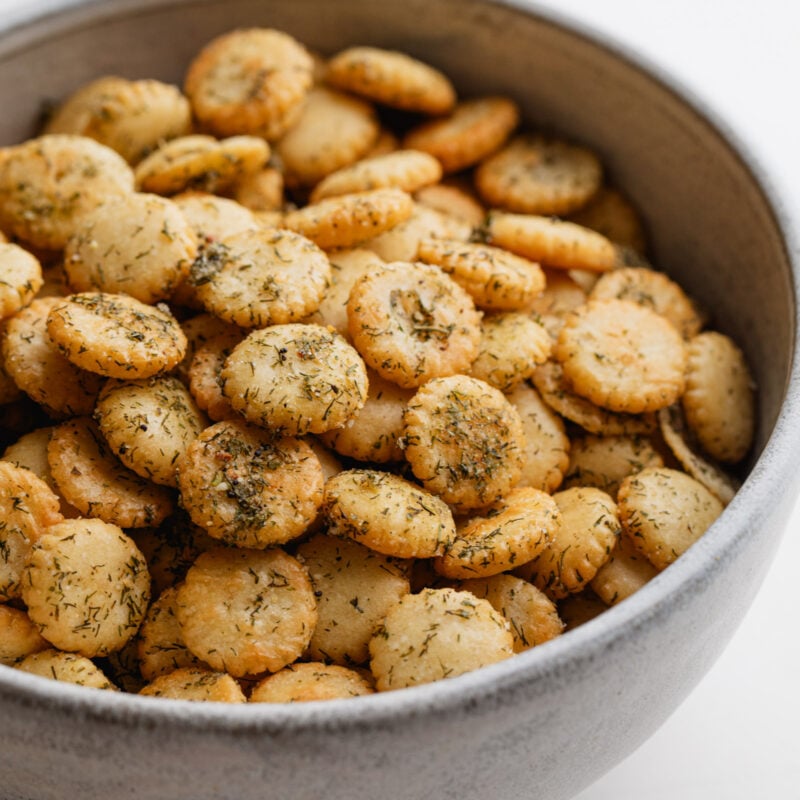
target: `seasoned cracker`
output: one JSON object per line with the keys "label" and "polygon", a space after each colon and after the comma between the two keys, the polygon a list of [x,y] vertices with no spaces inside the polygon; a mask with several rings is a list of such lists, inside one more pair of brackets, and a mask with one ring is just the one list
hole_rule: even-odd
{"label": "seasoned cracker", "polygon": [[71,295],[52,306],[47,319],[47,333],[65,357],[77,366],[98,374],[121,379],[136,379],[147,378],[166,371],[177,365],[184,356],[187,345],[186,338],[177,322],[165,306],[149,306],[127,295],[88,292]]}
{"label": "seasoned cracker", "polygon": [[403,145],[429,153],[437,159],[446,173],[458,172],[474,165],[491,155],[501,147],[519,122],[519,109],[515,102],[509,98],[500,96],[489,96],[462,101],[454,108],[448,117],[427,122],[412,129],[404,138]]}
{"label": "seasoned cracker", "polygon": [[436,69],[403,53],[371,47],[360,46],[349,48],[338,53],[329,61],[326,76],[327,82],[339,88],[395,108],[435,115],[447,113],[454,107],[456,100],[455,90],[447,77]]}
{"label": "seasoned cracker", "polygon": [[65,518],[73,518],[80,516],[80,512],[68,503],[60,494],[50,470],[47,454],[49,442],[53,427],[46,426],[32,430],[22,436],[6,448],[2,455],[2,460],[7,461],[17,466],[26,468],[42,479],[59,499],[60,511]]}
{"label": "seasoned cracker", "polygon": [[620,518],[624,533],[657,570],[665,569],[699,539],[723,511],[723,504],[700,483],[684,473],[666,468],[649,468],[626,478],[619,490],[618,497]]}
{"label": "seasoned cracker", "polygon": [[28,470],[5,461],[0,461],[0,546],[0,603],[20,597],[23,569],[32,547],[45,533],[48,527],[62,520],[58,498],[43,480]]}
{"label": "seasoned cracker", "polygon": [[50,648],[50,644],[40,635],[38,629],[30,619],[25,611],[6,605],[0,605],[0,665],[14,666],[30,655]]}
{"label": "seasoned cracker", "polygon": [[29,304],[40,290],[43,284],[43,277],[41,265],[36,257],[18,245],[0,242],[0,320],[11,316]]}
{"label": "seasoned cracker", "polygon": [[37,248],[60,250],[83,223],[87,215],[112,197],[133,191],[134,184],[133,173],[122,157],[112,150],[88,138],[63,134],[52,134],[33,139],[9,149],[5,158],[0,160],[0,227]]}
{"label": "seasoned cracker", "polygon": [[241,205],[254,211],[264,212],[281,211],[284,205],[284,177],[282,172],[273,166],[267,166],[262,169],[242,176],[235,184],[232,190],[233,198]]}
{"label": "seasoned cracker", "polygon": [[132,528],[157,525],[172,512],[174,504],[171,494],[166,487],[156,485],[124,466],[112,452],[96,424],[89,417],[76,417],[55,427],[52,432],[48,446],[48,460],[53,478],[64,498],[84,515],[98,518],[125,528]]}
{"label": "seasoned cracker", "polygon": [[179,589],[176,609],[184,640],[191,651],[215,669],[224,670],[236,677],[258,674],[266,670],[275,672],[297,659],[306,650],[317,621],[316,601],[307,571],[296,559],[277,548],[263,551],[228,548],[219,548],[200,555],[188,572],[183,586]]}
{"label": "seasoned cracker", "polygon": [[323,86],[317,86],[310,91],[297,121],[274,147],[283,166],[284,176],[289,186],[311,187],[333,173],[352,164],[365,156],[376,140],[380,129],[378,120],[372,106],[362,100]]}
{"label": "seasoned cracker", "polygon": [[382,378],[373,371],[368,370],[368,394],[364,406],[342,427],[320,434],[320,438],[327,446],[346,457],[377,464],[403,461],[403,452],[399,444],[403,430],[403,416],[406,404],[414,394],[413,389],[404,389]]}
{"label": "seasoned cracker", "polygon": [[643,267],[624,267],[602,275],[590,291],[591,299],[612,299],[627,300],[651,309],[669,320],[685,339],[690,339],[700,331],[703,323],[702,317],[691,300],[677,284],[662,273]]}
{"label": "seasoned cracker", "polygon": [[114,76],[107,76],[95,80],[81,87],[63,102],[49,119],[45,128],[46,133],[74,134],[89,137],[113,149],[131,164],[135,164],[164,141],[188,134],[191,127],[191,109],[188,101],[177,87],[154,80],[129,80]]}
{"label": "seasoned cracker", "polygon": [[375,470],[355,469],[341,472],[329,479],[325,485],[323,505],[330,533],[351,538],[377,552],[398,558],[428,558],[442,554],[455,537],[455,525],[451,511],[441,499],[396,475]]}
{"label": "seasoned cracker", "polygon": [[607,605],[611,606],[623,601],[640,589],[656,575],[658,571],[635,547],[627,536],[620,536],[612,552],[611,557],[597,572],[590,585],[593,590]]}
{"label": "seasoned cracker", "polygon": [[189,651],[184,642],[176,613],[178,586],[165,589],[150,606],[140,628],[137,639],[138,666],[145,681],[152,681],[156,678],[183,667],[206,666],[203,662]]}
{"label": "seasoned cracker", "polygon": [[230,330],[219,333],[199,346],[194,354],[188,373],[189,391],[199,407],[215,422],[233,418],[238,416],[222,393],[220,375],[226,359],[237,345],[241,342],[246,334],[240,329],[230,326]]}
{"label": "seasoned cracker", "polygon": [[63,303],[63,297],[48,297],[34,300],[31,304],[6,322],[2,343],[2,352],[5,370],[14,383],[54,418],[58,418],[91,413],[103,381],[101,377],[91,372],[81,369],[66,359],[50,338],[47,328],[48,314]]}
{"label": "seasoned cracker", "polygon": [[503,497],[520,479],[525,458],[525,438],[519,413],[499,391],[480,380],[462,375],[433,379],[422,386],[408,405],[404,417],[405,455],[414,475],[428,490],[442,498],[459,513],[485,508]]}
{"label": "seasoned cracker", "polygon": [[686,421],[705,452],[718,461],[734,464],[743,459],[752,445],[756,425],[755,385],[744,354],[731,338],[719,332],[707,331],[689,340],[686,376],[686,390],[681,399]]}
{"label": "seasoned cracker", "polygon": [[615,498],[621,483],[627,476],[646,468],[664,466],[662,457],[647,437],[633,436],[593,436],[590,435],[571,439],[569,467],[564,478],[565,489],[577,486],[591,486],[601,489]]}
{"label": "seasoned cracker", "polygon": [[321,465],[308,444],[292,437],[278,437],[267,431],[248,425],[242,420],[231,420],[217,423],[206,429],[191,443],[177,461],[178,483],[182,504],[196,524],[204,528],[213,537],[234,546],[261,549],[288,541],[301,535],[316,517],[323,498],[323,475]]}
{"label": "seasoned cracker", "polygon": [[456,537],[447,547],[443,555],[435,560],[434,567],[438,573],[446,577],[464,579],[497,575],[534,559],[542,552],[561,524],[559,508],[551,496],[537,489],[527,487],[513,489],[500,500],[493,504],[480,516],[469,518],[458,526]]}
{"label": "seasoned cracker", "polygon": [[530,581],[552,599],[556,600],[583,590],[593,578],[600,567],[607,562],[619,536],[621,528],[616,503],[607,493],[595,488],[581,487],[563,490],[552,496],[560,513],[560,524],[553,532],[543,551],[538,557],[515,571],[518,576]]}
{"label": "seasoned cracker", "polygon": [[481,337],[477,356],[469,368],[469,374],[486,382],[506,394],[532,375],[537,366],[547,361],[553,343],[545,327],[526,314],[515,312],[508,312],[485,317],[481,323]]}
{"label": "seasoned cracker", "polygon": [[221,137],[245,133],[261,136],[271,141],[280,137],[296,121],[313,80],[313,60],[304,47],[287,33],[267,28],[251,28],[232,31],[215,38],[200,51],[190,65],[185,78],[184,89],[191,102],[193,112],[201,123]]}
{"label": "seasoned cracker", "polygon": [[498,212],[491,212],[486,223],[486,237],[488,242],[553,269],[580,269],[603,272],[616,268],[619,264],[619,252],[613,243],[600,234],[570,222],[550,217]]}
{"label": "seasoned cracker", "polygon": [[444,214],[455,217],[467,223],[473,228],[477,228],[483,223],[486,216],[486,211],[476,197],[467,186],[455,181],[449,181],[428,186],[418,190],[414,194],[414,199],[419,204]]}
{"label": "seasoned cracker", "polygon": [[341,666],[310,662],[291,665],[259,682],[252,691],[248,702],[290,703],[349,698],[372,694],[374,690],[370,682],[358,672]]}
{"label": "seasoned cracker", "polygon": [[189,445],[206,426],[207,421],[194,402],[189,392],[177,377],[159,376],[136,381],[109,380],[99,395],[94,417],[110,448],[126,466],[141,476],[158,484],[177,487],[176,464]]}
{"label": "seasoned cracker", "polygon": [[637,254],[645,254],[647,250],[647,241],[644,224],[638,212],[629,199],[618,190],[603,185],[584,206],[571,214],[569,219],[577,224],[596,231],[615,243],[631,249]]}
{"label": "seasoned cracker", "polygon": [[326,199],[287,213],[282,221],[285,227],[307,237],[325,250],[352,247],[367,241],[400,224],[411,216],[414,206],[411,197],[400,189],[385,188]]}
{"label": "seasoned cracker", "polygon": [[150,598],[150,578],[145,560],[133,541],[117,526],[95,519],[65,520],[51,526],[36,542],[26,562],[22,593],[30,617],[47,640],[60,649],[77,652],[89,658],[105,655],[121,648],[137,631],[144,617]]}
{"label": "seasoned cracker", "polygon": [[429,185],[437,183],[442,176],[442,169],[438,161],[430,155],[418,150],[407,149],[394,151],[390,154],[365,158],[329,174],[316,185],[310,196],[311,203],[325,198],[386,187],[395,187],[410,193]]}
{"label": "seasoned cracker", "polygon": [[385,263],[378,255],[364,248],[335,250],[328,253],[331,269],[330,282],[316,313],[320,324],[333,327],[344,337],[349,338],[349,331],[347,313],[347,305],[351,289],[359,277],[373,271]]}
{"label": "seasoned cracker", "polygon": [[446,588],[424,590],[418,594],[407,595],[391,609],[370,642],[371,668],[379,691],[397,689],[451,677],[506,659],[513,654],[513,639],[508,621],[496,612],[489,602],[470,593]]}
{"label": "seasoned cracker", "polygon": [[139,691],[139,695],[191,701],[209,702],[246,703],[246,698],[236,680],[226,673],[213,671],[207,668],[195,667],[183,667],[156,678]]}
{"label": "seasoned cracker", "polygon": [[369,659],[368,643],[375,629],[392,606],[409,592],[407,563],[382,554],[352,540],[319,534],[298,546],[298,557],[308,570],[317,600],[319,618],[309,645],[308,653],[312,659],[348,666],[362,664]]}
{"label": "seasoned cracker", "polygon": [[648,434],[656,430],[656,420],[651,414],[640,415],[612,412],[598,406],[573,392],[564,377],[561,365],[554,361],[549,361],[536,368],[531,380],[545,402],[558,414],[584,428],[587,432],[602,436]]}
{"label": "seasoned cracker", "polygon": [[588,149],[557,139],[536,135],[525,134],[516,137],[497,153],[481,163],[475,173],[475,183],[480,195],[488,205],[514,212],[539,215],[566,215],[585,205],[598,190],[602,179],[602,169],[598,158]]}
{"label": "seasoned cracker", "polygon": [[292,434],[321,433],[343,425],[365,404],[368,390],[366,368],[358,352],[340,336],[318,325],[296,323],[274,326],[252,332],[228,356],[220,376],[223,394],[235,409],[253,423]]}
{"label": "seasoned cracker", "polygon": [[262,228],[227,237],[224,242],[207,247],[192,266],[188,282],[194,287],[196,296],[207,310],[226,321],[244,328],[261,328],[271,325],[301,321],[318,308],[330,279],[331,268],[325,253],[309,240],[291,231]]}
{"label": "seasoned cracker", "polygon": [[186,191],[171,197],[172,203],[178,207],[195,234],[201,248],[248,231],[253,231],[259,228],[258,220],[249,208],[231,199],[200,191]]}
{"label": "seasoned cracker", "polygon": [[96,689],[113,690],[117,689],[106,676],[101,669],[88,658],[76,653],[64,652],[53,649],[48,649],[27,656],[23,661],[15,666],[21,671],[44,678]]}
{"label": "seasoned cracker", "polygon": [[443,238],[424,238],[419,245],[417,257],[424,262],[437,265],[470,294],[479,308],[496,311],[512,311],[527,308],[545,288],[545,276],[538,264],[495,247]]}
{"label": "seasoned cracker", "polygon": [[270,151],[265,140],[252,136],[239,136],[218,140],[210,136],[196,134],[176,138],[162,144],[135,167],[136,185],[139,191],[165,195],[172,195],[191,189],[213,192],[228,188],[245,175],[260,169],[266,164]]}
{"label": "seasoned cracker", "polygon": [[437,267],[418,263],[412,264],[397,263],[387,265],[359,278],[351,290],[347,308],[349,329],[352,341],[368,365],[386,379],[406,388],[419,386],[433,378],[452,375],[467,369],[477,355],[480,337],[480,317],[470,296]]}
{"label": "seasoned cracker", "polygon": [[224,322],[211,314],[202,313],[181,321],[181,328],[187,340],[187,347],[183,360],[175,367],[175,373],[184,383],[188,383],[188,374],[192,360],[196,352],[210,342],[214,341],[217,336],[229,336],[237,333],[242,337],[247,333],[236,326]]}
{"label": "seasoned cracker", "polygon": [[110,293],[124,293],[149,304],[168,299],[187,275],[191,264],[197,254],[197,242],[195,234],[178,207],[166,199],[153,195],[132,193],[124,196],[111,199],[89,215],[67,244],[64,257],[64,267],[69,285],[76,292],[100,291]]}
{"label": "seasoned cracker", "polygon": [[521,383],[507,395],[507,399],[515,407],[521,418],[526,445],[524,453],[525,458],[518,487],[529,486],[549,493],[557,489],[561,484],[569,463],[570,441],[566,434],[563,421],[542,399],[537,390],[527,383]]}
{"label": "seasoned cracker", "polygon": [[702,454],[700,448],[687,424],[680,403],[659,411],[658,418],[661,433],[671,453],[683,469],[692,477],[703,485],[725,505],[731,501],[740,485],[738,481]]}
{"label": "seasoned cracker", "polygon": [[565,377],[577,394],[604,408],[617,412],[632,413],[650,412],[669,406],[682,395],[685,383],[686,350],[681,336],[670,322],[650,309],[626,300],[591,300],[568,315],[554,349],[555,358],[561,363]]}
{"label": "seasoned cracker", "polygon": [[514,638],[514,652],[519,653],[559,636],[564,631],[564,624],[554,603],[542,592],[528,582],[509,574],[501,574],[486,578],[476,578],[464,581],[459,586],[460,590],[467,591],[479,598],[488,600],[494,609],[510,622],[512,634]]}
{"label": "seasoned cracker", "polygon": [[466,242],[471,234],[471,226],[459,218],[431,208],[415,202],[411,216],[391,229],[365,242],[362,247],[371,250],[387,262],[411,262],[417,260],[420,243],[425,239],[436,238]]}

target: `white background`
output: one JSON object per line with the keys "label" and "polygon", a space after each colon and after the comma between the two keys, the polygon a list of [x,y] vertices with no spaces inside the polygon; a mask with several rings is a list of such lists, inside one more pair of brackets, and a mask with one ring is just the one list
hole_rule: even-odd
{"label": "white background", "polygon": [[[795,581],[800,563],[800,506],[795,511],[775,563],[755,603],[728,649],[698,688],[656,735],[613,771],[579,795],[578,800],[800,800],[800,638]],[[626,0],[541,0],[541,5],[575,16],[645,54],[653,62],[668,69],[729,121],[764,166],[774,173],[800,226],[800,2],[796,0],[672,0],[665,2]],[[0,0],[0,13],[21,4],[26,0]]]}

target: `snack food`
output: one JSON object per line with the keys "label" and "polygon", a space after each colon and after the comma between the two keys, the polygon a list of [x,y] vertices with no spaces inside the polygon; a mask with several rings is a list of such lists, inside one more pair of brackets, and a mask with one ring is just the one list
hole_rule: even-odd
{"label": "snack food", "polygon": [[[559,636],[565,627],[629,596],[695,541],[734,491],[713,459],[735,464],[745,456],[753,436],[754,394],[744,354],[722,334],[704,330],[708,318],[678,285],[644,261],[644,226],[634,202],[606,187],[598,157],[586,147],[517,129],[520,117],[512,97],[458,98],[446,77],[416,59],[376,48],[350,48],[325,64],[288,35],[266,28],[224,34],[204,48],[187,70],[185,89],[107,78],[78,91],[56,115],[48,135],[9,149],[0,158],[0,226],[20,243],[0,245],[10,279],[1,287],[3,405],[23,392],[39,407],[35,438],[17,437],[0,469],[15,530],[0,539],[0,619],[2,658],[87,683],[82,658],[109,655],[91,681],[149,695],[230,702],[290,702],[367,694],[458,675]],[[80,539],[84,566],[95,567],[86,533],[103,542],[124,525],[102,592],[79,568],[69,597],[106,596],[89,619],[73,619],[72,598],[61,607],[49,588]],[[75,165],[87,170],[84,202],[70,205],[63,194],[75,188]],[[678,470],[658,431],[677,458],[706,488]],[[123,624],[114,615],[124,606],[132,613]],[[105,611],[118,632],[98,624]],[[186,108],[201,125],[189,131]]]}

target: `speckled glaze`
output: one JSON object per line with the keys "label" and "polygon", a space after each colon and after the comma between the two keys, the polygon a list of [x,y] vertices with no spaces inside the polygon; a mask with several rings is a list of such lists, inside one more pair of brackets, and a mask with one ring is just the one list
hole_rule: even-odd
{"label": "speckled glaze", "polygon": [[797,245],[780,200],[732,134],[674,83],[617,46],[599,41],[579,25],[541,13],[523,2],[478,0],[336,0],[104,0],[100,2],[32,2],[5,23],[0,45],[0,143],[10,143],[30,134],[41,102],[61,97],[90,77],[108,73],[179,81],[189,58],[209,37],[235,26],[268,25],[287,30],[324,53],[354,42],[404,49],[445,69],[464,93],[507,92],[520,101],[529,122],[584,141],[601,153],[615,181],[628,189],[649,222],[657,261],[713,312],[715,325],[743,342],[760,389],[759,437],[749,476],[735,500],[699,543],[634,597],[573,632],[493,667],[433,685],[354,700],[287,706],[232,707],[148,699],[55,684],[0,666],[0,796],[5,800],[33,799],[252,800],[373,800],[569,798],[613,766],[658,728],[716,660],[750,604],[776,548],[797,487],[796,453],[800,450],[797,356]]}

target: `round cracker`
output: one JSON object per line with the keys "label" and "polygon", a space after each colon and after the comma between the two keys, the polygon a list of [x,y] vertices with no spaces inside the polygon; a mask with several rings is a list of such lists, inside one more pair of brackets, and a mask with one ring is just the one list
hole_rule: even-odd
{"label": "round cracker", "polygon": [[95,519],[65,520],[49,527],[34,545],[26,564],[22,594],[30,617],[45,638],[60,649],[77,652],[90,658],[119,650],[137,631],[144,617],[150,598],[150,579],[145,559],[132,540],[117,526]]}
{"label": "round cracker", "polygon": [[224,672],[216,672],[207,668],[195,667],[183,667],[158,677],[141,689],[139,695],[191,701],[237,703],[243,703],[247,700],[235,679]]}
{"label": "round cracker", "polygon": [[0,242],[0,291],[0,320],[11,316],[30,303],[43,285],[43,277],[41,265],[35,256],[18,245]]}
{"label": "round cracker", "polygon": [[278,549],[261,551],[227,548],[219,548],[200,555],[188,572],[183,586],[179,589],[176,609],[184,640],[191,651],[215,669],[223,670],[237,677],[258,674],[266,670],[275,672],[297,659],[307,647],[317,621],[316,601],[307,571],[297,560]]}
{"label": "round cracker", "polygon": [[30,619],[25,611],[6,605],[0,605],[0,665],[13,666],[24,660],[28,656],[52,647],[40,634],[38,629]]}
{"label": "round cracker", "polygon": [[370,682],[358,672],[340,666],[314,662],[290,665],[259,682],[254,688],[248,702],[290,703],[349,698],[372,694],[374,690]]}
{"label": "round cracker", "polygon": [[627,536],[620,536],[609,559],[597,572],[590,585],[593,590],[607,605],[611,606],[623,601],[641,588],[657,574],[657,570],[634,546]]}
{"label": "round cracker", "polygon": [[64,652],[53,649],[48,649],[27,656],[21,663],[17,664],[17,668],[24,672],[44,678],[96,689],[111,690],[117,689],[106,676],[101,669],[85,656],[75,653]]}
{"label": "round cracker", "polygon": [[71,295],[51,307],[47,320],[47,331],[53,341],[67,359],[82,369],[109,377],[124,379],[143,379],[167,371],[178,364],[186,353],[187,341],[179,325],[166,306],[149,306],[127,295],[89,292]]}
{"label": "round cracker", "polygon": [[424,590],[418,594],[407,595],[391,609],[370,642],[371,668],[376,680],[376,688],[380,691],[402,688],[456,676],[505,659],[513,655],[513,639],[508,622],[494,610],[489,602],[469,593],[446,588]]}

